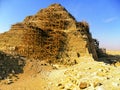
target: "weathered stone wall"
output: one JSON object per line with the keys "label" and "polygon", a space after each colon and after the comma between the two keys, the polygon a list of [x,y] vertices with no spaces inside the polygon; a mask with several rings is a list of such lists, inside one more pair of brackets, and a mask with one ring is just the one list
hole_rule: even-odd
{"label": "weathered stone wall", "polygon": [[[91,34],[89,31],[89,27],[88,23],[84,22],[77,22],[73,16],[63,7],[59,4],[53,4],[48,7],[49,8],[42,9],[36,14],[35,15],[26,17],[23,22],[12,25],[11,29],[7,32],[0,35],[0,41],[1,41],[0,45],[3,47],[8,47],[5,49],[6,48],[0,48],[0,50],[7,51],[5,52],[10,52],[22,55],[23,56],[25,56],[29,58],[33,58],[41,60],[46,60],[50,62],[57,62],[66,63],[64,64],[70,63],[68,64],[75,62],[82,57],[86,56],[89,57],[96,59],[97,59],[96,49],[94,44],[95,44]],[[16,49],[12,50],[6,49],[9,48],[13,47]]]}

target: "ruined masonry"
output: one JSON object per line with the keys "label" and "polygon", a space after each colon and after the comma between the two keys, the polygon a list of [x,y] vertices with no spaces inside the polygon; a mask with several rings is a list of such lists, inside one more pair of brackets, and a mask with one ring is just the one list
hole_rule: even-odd
{"label": "ruined masonry", "polygon": [[73,16],[63,7],[59,4],[53,4],[48,7],[43,9],[42,9],[36,14],[32,16],[28,16],[23,20],[25,21],[12,25],[10,30],[0,35],[0,50],[11,55],[18,55],[23,56],[28,58],[32,58],[40,60],[45,60],[50,63],[54,63],[59,62],[63,64],[70,64],[76,62],[82,57],[88,57],[93,58],[96,60],[97,60],[97,56],[95,43],[89,30],[89,26],[87,22],[83,21],[81,22],[77,22]]}

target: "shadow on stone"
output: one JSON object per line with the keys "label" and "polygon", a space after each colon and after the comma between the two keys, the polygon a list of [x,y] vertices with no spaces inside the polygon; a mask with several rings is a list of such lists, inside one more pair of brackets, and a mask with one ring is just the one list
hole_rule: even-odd
{"label": "shadow on stone", "polygon": [[8,75],[11,74],[16,74],[23,73],[23,68],[25,65],[25,61],[23,57],[19,55],[15,55],[15,56],[9,54],[3,53],[5,52],[0,51],[0,80],[7,78]]}
{"label": "shadow on stone", "polygon": [[99,61],[102,62],[106,63],[107,64],[111,64],[109,65],[114,64],[112,65],[116,66],[116,63],[120,63],[120,55],[113,55],[105,53],[104,54],[104,55],[100,57],[99,56]]}

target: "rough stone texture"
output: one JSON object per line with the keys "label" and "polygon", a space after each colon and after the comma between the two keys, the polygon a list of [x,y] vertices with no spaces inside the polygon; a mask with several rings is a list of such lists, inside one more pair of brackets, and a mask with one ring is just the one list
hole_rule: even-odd
{"label": "rough stone texture", "polygon": [[3,53],[5,52],[0,52],[0,80],[7,78],[9,78],[7,77],[11,74],[16,75],[14,74],[22,73],[23,72],[23,68],[25,64],[25,60],[18,55],[19,56],[13,56],[9,54]]}
{"label": "rough stone texture", "polygon": [[23,22],[12,25],[11,29],[7,32],[4,33],[0,35],[0,50],[11,54],[19,54],[23,56],[25,56],[29,58],[33,58],[37,59],[44,60],[48,61],[49,63],[54,62],[59,62],[63,64],[73,64],[78,62],[78,59],[85,56],[93,58],[96,60],[97,60],[97,56],[96,51],[95,44],[91,34],[89,31],[89,27],[88,23],[84,22],[77,22],[73,16],[63,7],[59,4],[53,4],[48,7],[49,8],[42,9],[38,12],[35,15],[26,17]]}
{"label": "rough stone texture", "polygon": [[87,88],[87,83],[85,82],[81,82],[79,86],[81,88],[79,89],[83,89]]}

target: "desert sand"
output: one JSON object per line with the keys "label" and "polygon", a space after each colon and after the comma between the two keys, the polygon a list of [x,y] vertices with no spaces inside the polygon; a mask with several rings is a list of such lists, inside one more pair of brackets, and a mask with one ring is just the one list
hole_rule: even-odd
{"label": "desert sand", "polygon": [[[37,63],[33,61],[28,63],[30,65],[25,65],[28,67],[24,67],[24,73],[18,75],[18,79],[14,80],[15,77],[14,76],[12,77],[13,83],[8,84],[9,80],[10,79],[7,79],[3,81],[0,82],[0,89],[3,90],[83,90],[81,89],[88,90],[120,90],[120,71],[119,73],[120,68],[120,64],[116,65],[109,64],[102,61],[95,61],[91,60],[90,62],[89,58],[85,57],[86,58],[82,58],[81,62],[72,66],[67,65],[51,64],[53,65],[46,64],[48,63],[39,62]],[[108,51],[110,55],[111,54],[118,55],[120,52],[120,51],[114,52],[116,51]],[[105,56],[104,59],[108,60],[107,59]],[[35,65],[32,67],[30,66]],[[42,65],[40,64],[42,63]],[[119,61],[119,58],[118,59]]]}

